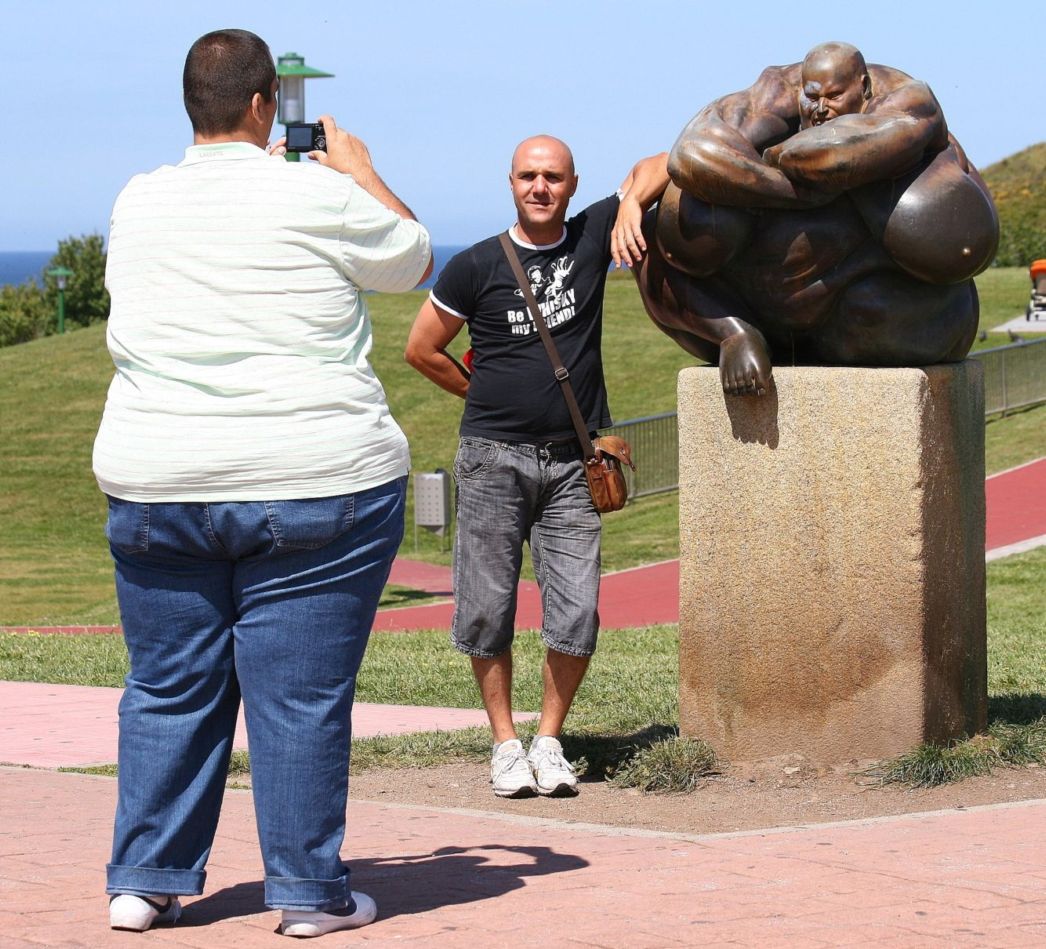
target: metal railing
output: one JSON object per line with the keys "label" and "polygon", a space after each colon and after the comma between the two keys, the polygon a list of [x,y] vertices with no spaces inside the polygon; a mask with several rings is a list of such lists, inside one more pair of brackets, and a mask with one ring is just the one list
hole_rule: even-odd
{"label": "metal railing", "polygon": [[677,413],[673,411],[624,421],[608,428],[601,430],[601,434],[619,435],[628,441],[637,460],[637,470],[624,469],[630,498],[676,490],[678,486],[678,436]]}
{"label": "metal railing", "polygon": [[[969,358],[976,358],[983,363],[985,380],[985,412],[986,416],[1046,401],[1046,339],[1037,339],[971,353]],[[627,420],[605,429],[600,433],[620,435],[630,443],[639,469],[634,473],[626,469],[630,499],[678,489],[678,429],[676,412],[666,412],[661,414]]]}
{"label": "metal railing", "polygon": [[979,360],[984,366],[985,410],[987,416],[1046,401],[1046,339],[1035,339],[971,353],[971,357]]}

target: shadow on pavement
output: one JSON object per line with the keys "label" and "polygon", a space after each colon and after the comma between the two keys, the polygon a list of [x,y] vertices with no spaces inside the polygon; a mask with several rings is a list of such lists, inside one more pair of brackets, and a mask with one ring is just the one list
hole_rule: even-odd
{"label": "shadow on pavement", "polygon": [[[522,888],[526,877],[575,871],[590,866],[588,861],[576,855],[558,853],[547,847],[518,847],[490,844],[466,848],[444,847],[431,853],[350,861],[352,886],[371,895],[378,904],[380,919],[426,912],[441,907],[489,899]],[[179,924],[188,927],[205,925],[222,920],[264,912],[264,885],[260,880],[225,888],[187,904]],[[504,862],[506,855],[515,855],[515,862]]]}

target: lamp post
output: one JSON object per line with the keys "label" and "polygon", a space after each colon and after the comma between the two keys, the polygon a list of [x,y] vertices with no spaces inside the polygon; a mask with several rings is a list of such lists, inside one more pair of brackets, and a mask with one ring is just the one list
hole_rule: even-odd
{"label": "lamp post", "polygon": [[65,292],[67,285],[68,279],[73,275],[73,271],[63,266],[58,266],[47,271],[48,276],[54,277],[58,292],[57,313],[57,326],[59,334],[64,334],[65,330]]}
{"label": "lamp post", "polygon": [[[307,66],[302,56],[292,51],[278,57],[276,69],[280,84],[278,99],[278,121],[283,125],[306,122],[304,85],[307,78],[331,78],[333,74]],[[298,153],[288,152],[285,158],[289,161],[297,161],[301,158]]]}

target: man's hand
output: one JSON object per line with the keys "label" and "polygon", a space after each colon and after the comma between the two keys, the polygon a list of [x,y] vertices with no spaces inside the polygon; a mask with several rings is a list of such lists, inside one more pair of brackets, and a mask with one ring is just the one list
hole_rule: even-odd
{"label": "man's hand", "polygon": [[667,162],[668,154],[664,152],[639,160],[619,187],[621,195],[619,210],[611,235],[611,256],[618,267],[636,265],[648,250],[642,230],[643,215],[663,193],[669,182]]}
{"label": "man's hand", "polygon": [[[404,219],[416,221],[414,213],[384,182],[374,168],[368,148],[359,138],[338,127],[333,117],[329,115],[322,115],[319,120],[325,130],[327,152],[316,151],[307,153],[310,159],[341,173],[351,175],[357,185],[386,207]],[[434,262],[430,256],[429,264],[418,284],[424,282],[432,272]]]}
{"label": "man's hand", "polygon": [[647,249],[646,242],[642,232],[643,209],[635,198],[626,194],[622,199],[611,235],[611,254],[616,267],[632,267],[641,260]]}
{"label": "man's hand", "polygon": [[317,151],[307,153],[310,159],[344,174],[349,174],[362,183],[375,173],[368,148],[359,138],[338,127],[333,117],[329,115],[322,115],[319,120],[325,131],[327,148],[326,152]]}

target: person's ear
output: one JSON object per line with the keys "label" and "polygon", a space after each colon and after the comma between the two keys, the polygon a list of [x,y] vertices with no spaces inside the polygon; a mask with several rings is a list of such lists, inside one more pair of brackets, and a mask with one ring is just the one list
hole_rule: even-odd
{"label": "person's ear", "polygon": [[576,192],[579,182],[579,176],[575,175],[574,174],[571,188],[569,194],[570,197],[573,197]]}
{"label": "person's ear", "polygon": [[264,109],[265,101],[261,93],[257,92],[252,96],[250,107],[250,112],[251,116],[255,121],[260,122],[264,120]]}

